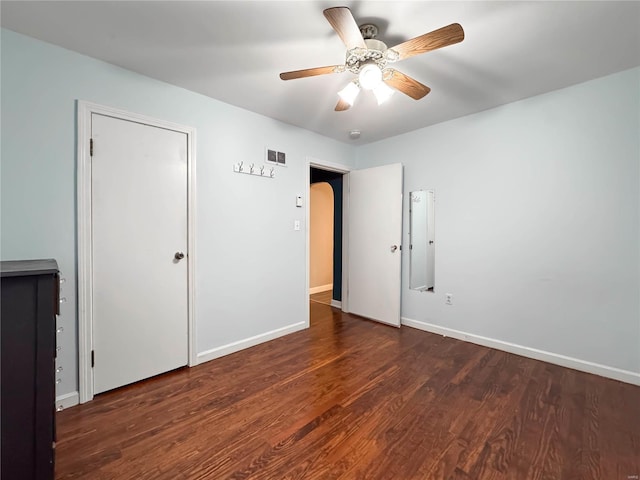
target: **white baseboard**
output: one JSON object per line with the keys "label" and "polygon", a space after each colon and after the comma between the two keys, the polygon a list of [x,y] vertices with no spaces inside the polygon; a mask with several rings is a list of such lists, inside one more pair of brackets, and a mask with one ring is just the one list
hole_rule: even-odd
{"label": "white baseboard", "polygon": [[310,287],[309,292],[311,294],[313,294],[318,293],[334,289],[333,288],[333,284],[325,284],[327,285],[323,285],[314,287]]}
{"label": "white baseboard", "polygon": [[640,386],[640,373],[629,371],[595,363],[566,356],[507,342],[464,332],[432,324],[403,317],[401,321],[402,325],[441,335],[500,350],[530,358],[589,373]]}
{"label": "white baseboard", "polygon": [[79,394],[77,390],[73,392],[57,396],[55,401],[55,405],[57,410],[68,408],[75,406],[79,404]]}
{"label": "white baseboard", "polygon": [[277,338],[297,331],[302,330],[308,327],[308,322],[300,322],[245,339],[225,345],[201,352],[197,354],[197,365],[238,351],[239,351]]}
{"label": "white baseboard", "polygon": [[342,305],[342,302],[334,299],[332,299],[331,302],[331,306],[334,307],[341,309]]}

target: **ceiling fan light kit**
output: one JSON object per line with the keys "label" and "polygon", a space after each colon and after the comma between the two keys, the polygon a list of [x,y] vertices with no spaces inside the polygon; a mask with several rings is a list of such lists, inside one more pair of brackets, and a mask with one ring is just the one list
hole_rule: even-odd
{"label": "ceiling fan light kit", "polygon": [[355,103],[354,102],[360,91],[360,89],[356,81],[353,81],[348,84],[341,90],[337,94],[346,102],[351,106]]}
{"label": "ceiling fan light kit", "polygon": [[346,56],[344,65],[320,67],[281,73],[279,77],[283,80],[288,80],[326,74],[349,72],[358,75],[358,79],[351,82],[338,93],[339,101],[335,108],[336,111],[344,111],[352,106],[361,88],[373,92],[379,105],[389,99],[396,89],[416,100],[422,98],[430,92],[430,88],[410,77],[396,70],[387,68],[387,64],[460,42],[464,39],[464,32],[461,26],[455,23],[412,39],[390,48],[383,42],[375,38],[379,29],[371,23],[358,26],[348,7],[333,7],[323,11],[325,17],[347,47]]}
{"label": "ceiling fan light kit", "polygon": [[[382,71],[372,80],[366,78],[358,80],[355,80],[346,85],[338,94],[343,104],[345,103],[349,106],[353,106],[354,103],[360,92],[360,88],[372,91],[379,106],[388,100],[394,94],[394,90],[385,84],[382,80]],[[347,108],[338,108],[338,105],[335,110],[340,111]]]}
{"label": "ceiling fan light kit", "polygon": [[394,94],[394,90],[386,85],[386,84],[382,82],[372,90],[377,101],[378,105],[381,105],[389,99]]}
{"label": "ceiling fan light kit", "polygon": [[376,87],[382,83],[382,72],[378,66],[374,64],[370,63],[365,65],[360,69],[359,76],[359,82],[362,88],[366,90],[372,90]]}

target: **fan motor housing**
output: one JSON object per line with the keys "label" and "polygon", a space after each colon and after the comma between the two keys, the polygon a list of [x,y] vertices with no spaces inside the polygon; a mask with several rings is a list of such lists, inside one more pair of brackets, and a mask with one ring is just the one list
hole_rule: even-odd
{"label": "fan motor housing", "polygon": [[357,75],[363,66],[369,63],[376,63],[382,71],[386,66],[387,62],[395,62],[398,58],[398,53],[391,49],[388,49],[385,43],[374,38],[365,38],[364,41],[367,48],[365,49],[357,47],[347,51],[345,62],[345,69]]}
{"label": "fan motor housing", "polygon": [[382,55],[387,49],[387,47],[385,43],[379,40],[372,38],[370,39],[366,39],[364,40],[368,50],[373,50],[381,53]]}

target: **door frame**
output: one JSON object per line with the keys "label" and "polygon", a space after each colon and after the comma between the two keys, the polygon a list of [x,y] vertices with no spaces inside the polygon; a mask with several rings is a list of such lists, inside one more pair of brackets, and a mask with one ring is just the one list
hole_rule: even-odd
{"label": "door frame", "polygon": [[93,378],[93,369],[91,365],[91,353],[93,348],[92,253],[92,242],[91,163],[90,146],[92,113],[175,131],[186,134],[187,138],[187,232],[188,249],[187,262],[188,273],[187,282],[188,298],[187,302],[188,354],[188,366],[197,365],[195,330],[195,266],[196,262],[195,233],[196,204],[195,159],[196,132],[194,128],[78,99],[77,104],[77,246],[78,290],[78,352],[79,398],[80,404],[92,400],[94,395]]}
{"label": "door frame", "polygon": [[305,231],[306,239],[306,249],[305,302],[307,311],[306,318],[306,327],[310,327],[310,310],[309,301],[310,289],[309,285],[310,269],[310,230],[309,226],[310,212],[310,182],[311,178],[310,171],[311,167],[329,171],[343,173],[343,203],[342,222],[343,226],[342,233],[342,283],[341,310],[344,312],[349,312],[348,303],[348,269],[346,268],[348,257],[348,238],[346,226],[349,218],[349,210],[348,206],[349,202],[348,192],[349,188],[349,173],[353,168],[346,165],[329,162],[311,157],[307,157],[306,168],[306,213],[305,211],[306,225]]}

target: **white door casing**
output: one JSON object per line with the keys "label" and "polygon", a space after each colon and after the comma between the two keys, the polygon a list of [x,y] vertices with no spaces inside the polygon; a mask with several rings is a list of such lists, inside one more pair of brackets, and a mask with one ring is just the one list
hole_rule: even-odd
{"label": "white door casing", "polygon": [[395,326],[400,327],[402,211],[402,165],[398,163],[384,166],[352,171],[348,174],[349,180],[348,202],[349,206],[349,218],[347,223],[349,243],[348,247],[348,303],[350,312],[370,319]]}
{"label": "white door casing", "polygon": [[[194,262],[194,190],[193,171],[195,132],[189,128],[84,102],[78,102],[78,154],[79,338],[80,402],[90,401],[94,394],[187,364],[195,365],[193,296]],[[175,252],[184,252],[185,258],[179,261],[174,260]],[[91,368],[91,350],[95,350],[96,366]],[[87,148],[93,134],[93,159]]]}
{"label": "white door casing", "polygon": [[[346,174],[352,169],[349,166],[310,157],[307,157],[306,180],[306,196],[305,217],[307,221],[310,217],[310,170],[312,167],[324,170]],[[348,233],[345,227],[349,215],[347,194],[343,194],[343,210],[342,219],[343,223],[342,236],[342,280],[341,307],[342,311],[348,312],[347,285],[347,255]],[[310,281],[310,246],[309,221],[305,222],[306,246],[306,264],[305,287],[305,304],[307,305],[306,326],[309,327],[309,320],[310,312],[309,307]],[[343,175],[343,192],[346,192],[348,188],[348,175]]]}

